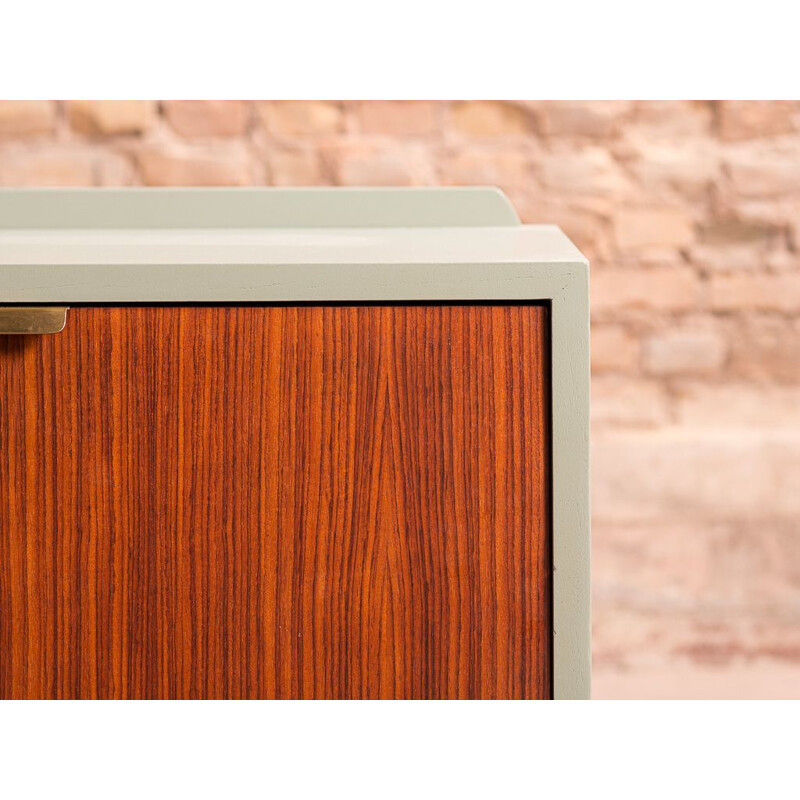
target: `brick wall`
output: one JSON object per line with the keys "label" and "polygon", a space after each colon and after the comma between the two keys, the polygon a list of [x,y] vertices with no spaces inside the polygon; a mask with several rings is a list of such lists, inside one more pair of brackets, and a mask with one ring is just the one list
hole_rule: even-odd
{"label": "brick wall", "polygon": [[800,694],[800,225],[800,103],[706,102],[229,103],[225,102],[149,102],[0,102],[0,184],[9,186],[86,185],[390,185],[497,184],[507,192],[526,222],[558,222],[592,260],[593,388],[594,645],[596,694]]}

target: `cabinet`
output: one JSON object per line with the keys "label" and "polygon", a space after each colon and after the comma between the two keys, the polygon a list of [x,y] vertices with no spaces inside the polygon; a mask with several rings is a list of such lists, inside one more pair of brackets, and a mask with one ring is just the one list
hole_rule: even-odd
{"label": "cabinet", "polygon": [[586,262],[556,228],[518,225],[503,196],[490,191],[9,191],[0,194],[0,329],[16,331],[0,336],[0,697],[13,698],[580,698],[588,695],[588,323]]}

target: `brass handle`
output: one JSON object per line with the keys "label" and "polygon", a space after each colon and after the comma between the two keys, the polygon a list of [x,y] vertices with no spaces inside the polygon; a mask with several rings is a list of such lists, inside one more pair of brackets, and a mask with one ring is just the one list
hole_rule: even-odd
{"label": "brass handle", "polygon": [[49,334],[61,332],[65,326],[68,307],[57,306],[0,306],[0,334]]}

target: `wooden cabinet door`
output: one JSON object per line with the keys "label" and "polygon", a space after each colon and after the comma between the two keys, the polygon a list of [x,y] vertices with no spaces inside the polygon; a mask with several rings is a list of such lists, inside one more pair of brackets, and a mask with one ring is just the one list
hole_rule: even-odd
{"label": "wooden cabinet door", "polygon": [[47,336],[0,336],[0,696],[7,698],[541,698],[552,695],[548,365],[548,316],[546,306],[298,306],[79,307],[71,310],[63,333]]}

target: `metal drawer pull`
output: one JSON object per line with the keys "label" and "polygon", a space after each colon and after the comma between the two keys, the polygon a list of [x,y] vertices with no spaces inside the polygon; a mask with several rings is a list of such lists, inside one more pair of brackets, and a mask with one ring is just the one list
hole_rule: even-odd
{"label": "metal drawer pull", "polygon": [[68,307],[64,306],[0,306],[0,334],[48,334],[57,333],[63,330],[65,326]]}

